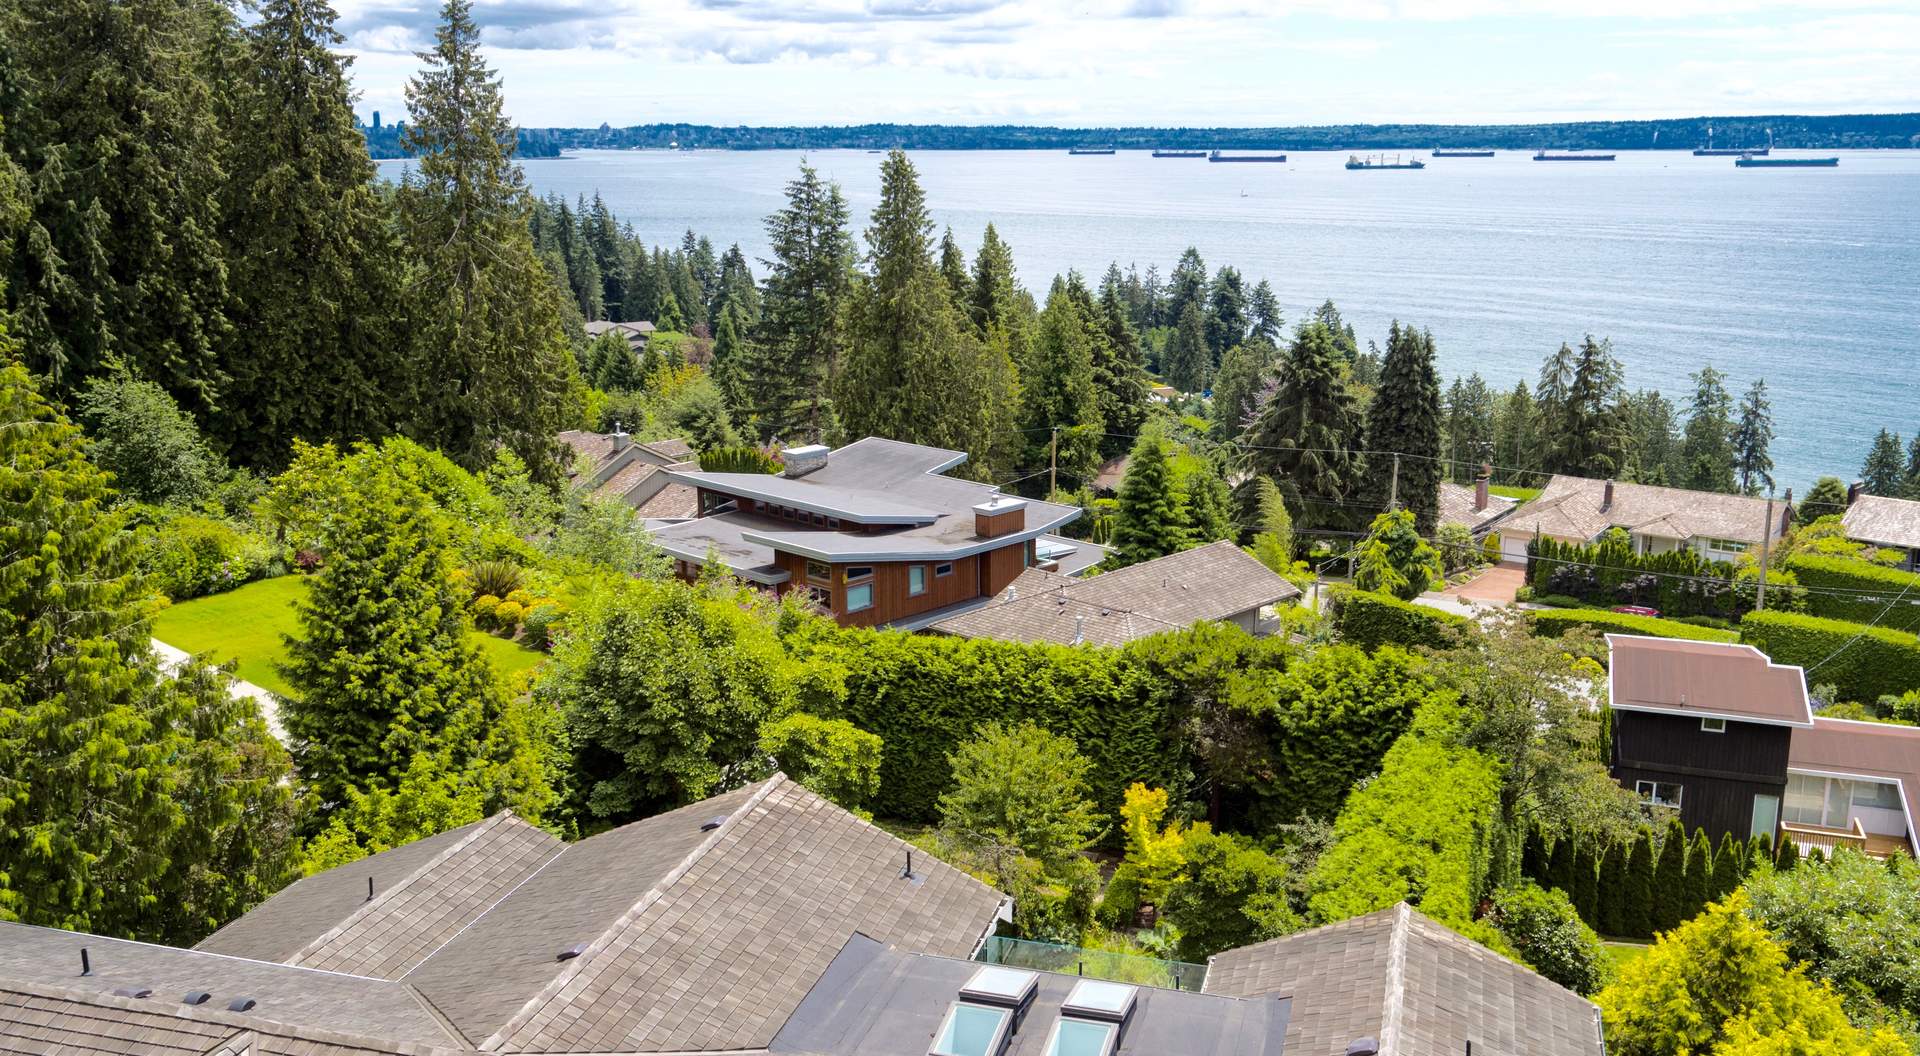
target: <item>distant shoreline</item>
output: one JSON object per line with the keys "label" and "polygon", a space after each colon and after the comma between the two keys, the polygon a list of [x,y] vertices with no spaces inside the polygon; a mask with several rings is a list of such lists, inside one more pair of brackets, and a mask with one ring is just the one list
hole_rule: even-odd
{"label": "distant shoreline", "polygon": [[[524,158],[549,158],[574,149],[650,149],[800,150],[817,149],[1002,150],[1063,150],[1075,147],[1112,147],[1120,149],[1359,151],[1448,149],[1689,151],[1706,143],[1709,126],[1717,147],[1763,146],[1771,136],[1775,149],[1920,149],[1920,113],[1811,116],[1782,115],[1488,125],[1374,124],[1274,127],[1171,127],[1060,128],[1043,126],[887,124],[761,127],[663,123],[619,127],[518,129],[518,154]],[[397,126],[364,129],[372,156],[383,159],[404,157]]]}

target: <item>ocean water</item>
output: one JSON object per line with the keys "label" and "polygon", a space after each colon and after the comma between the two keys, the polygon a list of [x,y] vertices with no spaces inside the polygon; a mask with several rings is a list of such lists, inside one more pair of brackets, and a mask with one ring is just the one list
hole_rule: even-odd
{"label": "ocean water", "polygon": [[[1022,280],[1041,297],[1054,274],[1077,268],[1095,281],[1109,263],[1158,265],[1163,277],[1186,246],[1196,246],[1211,269],[1225,263],[1271,283],[1290,320],[1331,297],[1364,340],[1382,341],[1391,319],[1433,330],[1444,380],[1477,371],[1497,390],[1534,377],[1545,355],[1588,334],[1610,338],[1630,384],[1685,398],[1689,374],[1708,362],[1727,374],[1736,398],[1754,378],[1765,378],[1774,404],[1776,481],[1801,493],[1821,473],[1852,479],[1876,430],[1920,431],[1920,151],[1841,152],[1837,169],[1738,170],[1730,158],[1697,158],[1682,152],[1622,152],[1614,163],[1535,162],[1519,151],[1484,159],[1434,159],[1421,171],[1346,171],[1343,153],[1293,153],[1285,164],[1211,164],[1203,160],[1152,159],[1145,151],[1080,157],[1054,151],[921,151],[912,153],[936,224],[950,225],[971,256],[989,219],[1012,246]],[[586,151],[522,164],[536,193],[601,197],[649,243],[675,242],[690,227],[721,248],[737,241],[755,262],[767,252],[764,224],[801,159],[797,152]],[[859,228],[877,199],[880,155],[826,150],[809,159],[847,193]],[[382,172],[396,178],[405,162],[385,162]]]}

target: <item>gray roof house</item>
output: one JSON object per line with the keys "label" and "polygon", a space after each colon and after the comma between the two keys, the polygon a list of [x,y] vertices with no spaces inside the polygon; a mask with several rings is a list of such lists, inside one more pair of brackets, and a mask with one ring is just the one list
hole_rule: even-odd
{"label": "gray roof house", "polygon": [[1009,907],[1001,894],[779,776],[568,845],[506,813],[300,880],[191,950],[0,923],[0,1052],[29,1056],[181,1054],[185,1056],[475,1056],[478,1052],[738,1056],[1105,1056],[1461,1053],[1467,1039],[1489,1052],[1600,1056],[1593,1005],[1421,917],[1406,906],[1218,956],[1200,994],[986,965],[971,959]]}
{"label": "gray roof house", "polygon": [[1477,538],[1489,533],[1519,505],[1515,500],[1490,493],[1490,479],[1481,476],[1471,488],[1450,482],[1443,482],[1439,485],[1438,504],[1439,523],[1456,523],[1465,526]]}
{"label": "gray roof house", "polygon": [[1203,621],[1231,622],[1254,634],[1261,630],[1260,609],[1296,599],[1301,591],[1229,541],[1221,541],[1080,579],[1036,569],[1025,570],[1003,592],[984,604],[930,624],[928,631],[964,637],[1064,644],[1119,645],[1160,632],[1184,628]]}
{"label": "gray roof house", "polygon": [[1689,548],[1710,559],[1729,561],[1766,539],[1778,541],[1791,522],[1791,491],[1768,512],[1768,499],[1560,475],[1554,475],[1539,495],[1505,517],[1500,526],[1504,559],[1525,561],[1527,545],[1538,535],[1581,544],[1591,543],[1614,527],[1627,531],[1637,551],[1651,554]]}
{"label": "gray roof house", "polygon": [[626,338],[630,347],[636,352],[643,350],[650,337],[657,329],[651,321],[618,322],[600,320],[586,322],[584,326],[585,332],[590,341],[610,332],[617,333]]}
{"label": "gray roof house", "polygon": [[692,488],[672,482],[670,470],[698,469],[694,450],[683,438],[637,443],[616,425],[615,432],[604,434],[575,430],[557,434],[570,457],[566,470],[572,483],[592,488],[598,495],[618,499],[638,509],[643,519],[665,520],[682,519],[694,516],[695,494]]}
{"label": "gray roof house", "polygon": [[1920,561],[1920,501],[1869,495],[1863,493],[1857,482],[1848,489],[1848,503],[1841,520],[1848,539],[1881,548],[1905,551],[1905,558],[1900,567],[1913,570]]}

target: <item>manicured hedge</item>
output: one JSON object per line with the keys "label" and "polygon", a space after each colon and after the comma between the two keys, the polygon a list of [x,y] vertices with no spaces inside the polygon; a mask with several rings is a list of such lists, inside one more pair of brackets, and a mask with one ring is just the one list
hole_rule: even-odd
{"label": "manicured hedge", "polygon": [[1902,630],[1920,630],[1920,575],[1857,559],[1827,555],[1799,554],[1790,557],[1784,565],[1808,591],[1808,613],[1823,618],[1865,623]]}
{"label": "manicured hedge", "polygon": [[1593,609],[1553,609],[1533,611],[1529,617],[1533,633],[1538,636],[1560,636],[1572,627],[1588,627],[1602,633],[1610,632],[1657,637],[1729,643],[1741,640],[1738,632],[1684,623],[1680,621]]}
{"label": "manicured hedge", "polygon": [[1920,639],[1910,633],[1857,623],[1766,610],[1748,614],[1741,622],[1742,641],[1755,646],[1777,663],[1819,667],[1807,676],[1811,684],[1834,684],[1842,699],[1866,702],[1920,688]]}
{"label": "manicured hedge", "polygon": [[1388,644],[1445,648],[1454,645],[1472,621],[1456,614],[1407,602],[1383,593],[1336,587],[1329,600],[1329,614],[1336,632],[1342,640],[1369,650]]}

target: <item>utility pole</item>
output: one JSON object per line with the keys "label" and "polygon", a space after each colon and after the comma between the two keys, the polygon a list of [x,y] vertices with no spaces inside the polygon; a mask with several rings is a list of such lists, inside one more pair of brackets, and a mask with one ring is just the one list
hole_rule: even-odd
{"label": "utility pole", "polygon": [[1057,492],[1057,444],[1059,428],[1057,425],[1052,428],[1049,451],[1049,476],[1050,480],[1049,493],[1049,499]]}
{"label": "utility pole", "polygon": [[1756,610],[1764,610],[1771,534],[1773,526],[1773,495],[1770,489],[1766,504],[1766,511],[1762,534],[1761,549],[1757,587]]}
{"label": "utility pole", "polygon": [[1398,509],[1397,496],[1397,486],[1400,462],[1400,454],[1394,453],[1390,485],[1389,513]]}

